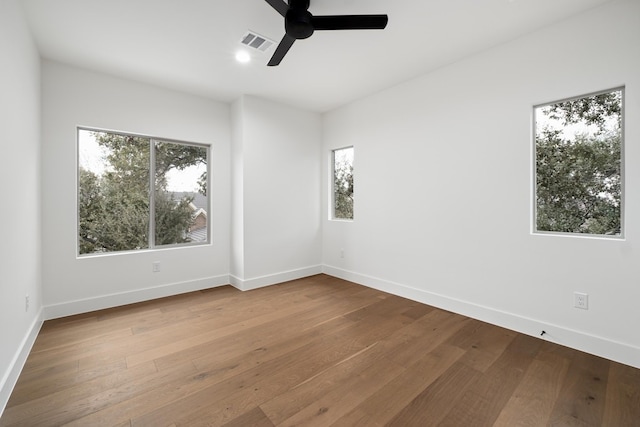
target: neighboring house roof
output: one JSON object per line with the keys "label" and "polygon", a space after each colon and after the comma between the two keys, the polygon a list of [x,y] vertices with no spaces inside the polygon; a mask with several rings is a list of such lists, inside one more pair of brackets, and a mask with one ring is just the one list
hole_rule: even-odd
{"label": "neighboring house roof", "polygon": [[[206,219],[207,215],[208,203],[208,198],[200,193],[194,192],[171,192],[173,199],[177,201],[187,197],[192,198],[190,206],[193,211],[192,215],[194,219],[198,216],[203,215]],[[189,231],[187,234],[188,239],[192,242],[207,242],[208,233],[206,224],[204,227]]]}
{"label": "neighboring house roof", "polygon": [[192,215],[194,219],[200,215],[204,215],[205,219],[207,216],[207,211],[201,208],[197,208],[192,202],[190,205],[194,211]]}
{"label": "neighboring house roof", "polygon": [[193,198],[192,202],[197,209],[202,209],[206,212],[208,209],[208,200],[207,196],[197,192],[171,192],[172,195],[175,200],[180,200],[186,197],[190,197]]}
{"label": "neighboring house roof", "polygon": [[207,227],[205,227],[189,232],[187,235],[188,237],[191,242],[206,242],[207,240]]}

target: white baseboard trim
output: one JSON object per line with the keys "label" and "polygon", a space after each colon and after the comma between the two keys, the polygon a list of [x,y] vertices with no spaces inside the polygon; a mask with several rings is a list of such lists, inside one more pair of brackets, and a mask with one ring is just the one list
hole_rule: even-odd
{"label": "white baseboard trim", "polygon": [[21,372],[40,330],[43,323],[43,311],[41,309],[28,330],[13,358],[3,375],[0,385],[0,416],[2,415]]}
{"label": "white baseboard trim", "polygon": [[[327,265],[323,265],[322,272],[328,275],[336,277],[362,285],[449,311],[502,327],[528,335],[540,338],[565,346],[634,367],[640,368],[640,348],[619,342],[530,318],[457,299],[350,271]],[[544,330],[545,334],[542,338],[539,333]]]}
{"label": "white baseboard trim", "polygon": [[242,291],[246,291],[268,286],[315,275],[322,273],[323,266],[319,265],[316,265],[288,271],[247,279],[242,279],[230,274],[230,281],[231,285]]}
{"label": "white baseboard trim", "polygon": [[135,303],[190,292],[221,286],[229,284],[229,275],[218,276],[162,285],[155,287],[134,290],[120,293],[112,294],[46,306],[44,308],[44,319],[48,320],[78,314]]}

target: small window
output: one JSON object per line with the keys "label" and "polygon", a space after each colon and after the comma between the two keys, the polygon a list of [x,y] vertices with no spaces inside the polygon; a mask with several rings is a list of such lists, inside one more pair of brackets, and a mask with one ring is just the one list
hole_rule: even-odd
{"label": "small window", "polygon": [[200,145],[161,140],[148,137],[78,128],[78,251],[80,255],[151,249],[169,245],[178,245],[204,243],[209,242],[209,231],[207,185],[208,181],[207,167],[209,147]]}
{"label": "small window", "polygon": [[613,90],[535,107],[535,230],[539,232],[576,233],[591,235],[622,236],[623,181],[622,177],[623,125],[623,89]]}
{"label": "small window", "polygon": [[333,191],[333,219],[341,219],[352,220],[354,217],[354,177],[353,172],[354,150],[353,146],[332,151]]}

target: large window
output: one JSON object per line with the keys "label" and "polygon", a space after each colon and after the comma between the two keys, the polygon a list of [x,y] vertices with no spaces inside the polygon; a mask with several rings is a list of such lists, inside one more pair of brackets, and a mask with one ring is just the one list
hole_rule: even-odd
{"label": "large window", "polygon": [[535,230],[540,232],[575,233],[594,235],[622,236],[623,181],[622,177],[623,123],[623,88],[603,92],[535,107]]}
{"label": "large window", "polygon": [[80,255],[159,248],[164,246],[205,243],[209,241],[208,199],[207,195],[208,179],[207,169],[209,152],[208,146],[171,141],[147,137],[79,128],[78,133],[78,251]]}
{"label": "large window", "polygon": [[333,193],[333,213],[332,215],[333,219],[343,219],[352,220],[354,216],[354,177],[353,173],[354,147],[346,147],[348,148],[337,149],[332,151]]}

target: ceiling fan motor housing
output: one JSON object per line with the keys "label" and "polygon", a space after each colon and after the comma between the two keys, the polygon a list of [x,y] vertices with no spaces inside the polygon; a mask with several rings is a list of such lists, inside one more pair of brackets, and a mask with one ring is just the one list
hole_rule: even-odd
{"label": "ceiling fan motor housing", "polygon": [[388,21],[387,15],[332,15],[314,16],[309,12],[310,0],[268,0],[264,0],[285,19],[285,34],[267,65],[272,66],[278,66],[296,40],[309,38],[317,30],[351,30],[384,29]]}
{"label": "ceiling fan motor housing", "polygon": [[286,14],[285,19],[285,28],[286,34],[296,39],[305,39],[313,35],[314,29],[312,22],[312,15],[308,10],[310,4],[309,0],[289,0],[289,9]]}

